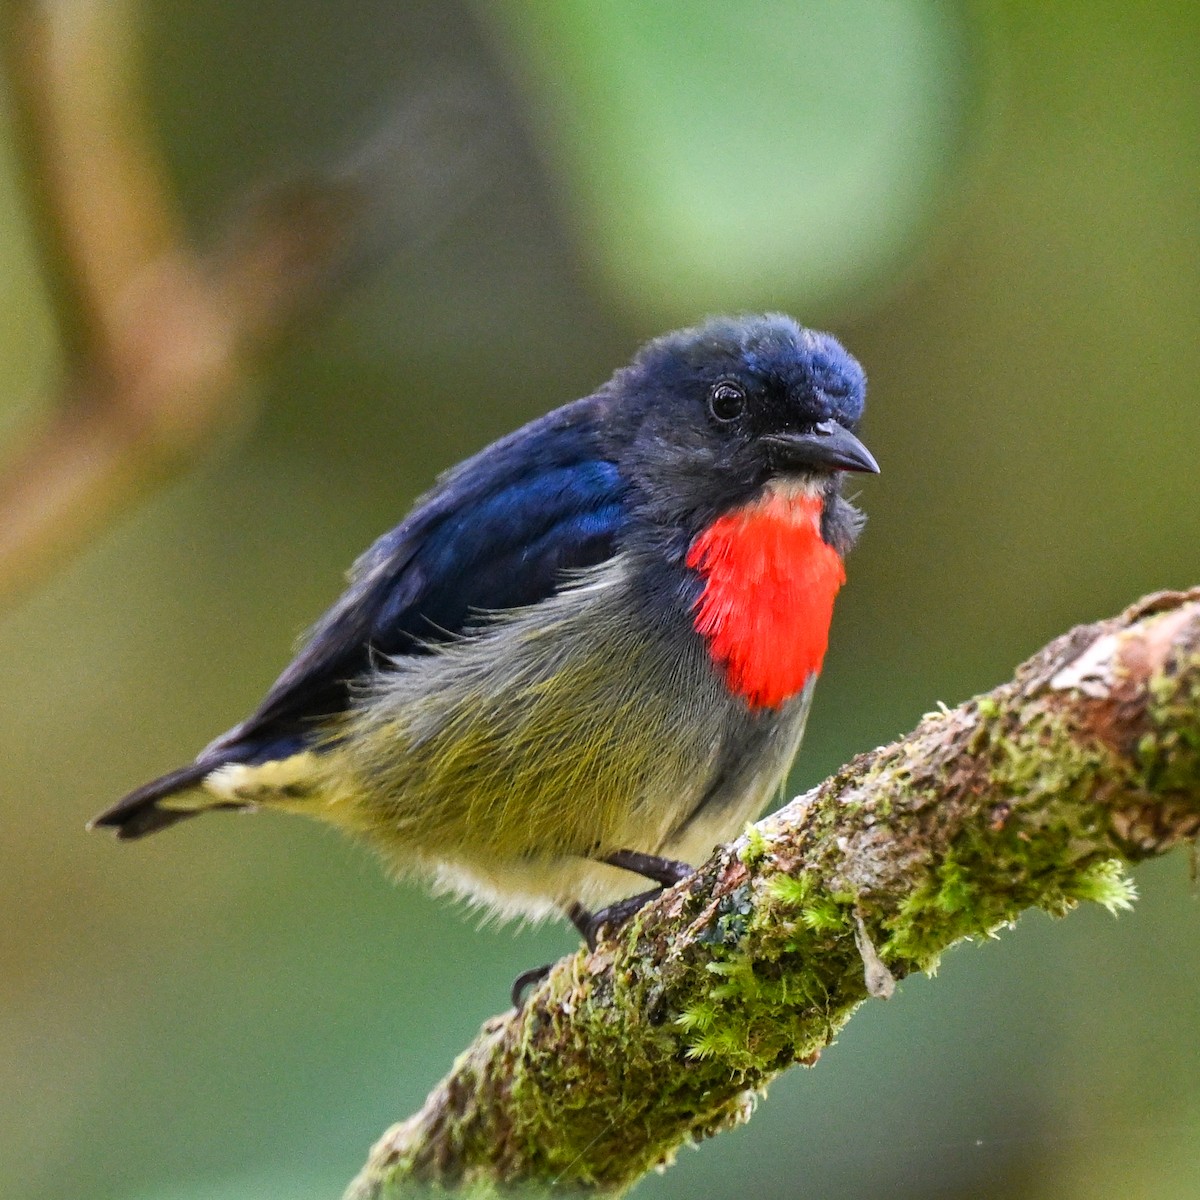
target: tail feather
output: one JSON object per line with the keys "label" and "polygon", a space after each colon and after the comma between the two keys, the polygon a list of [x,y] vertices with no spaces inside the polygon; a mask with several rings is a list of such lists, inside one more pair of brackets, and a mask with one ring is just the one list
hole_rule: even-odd
{"label": "tail feather", "polygon": [[114,828],[119,839],[135,839],[168,827],[204,811],[204,807],[160,807],[159,802],[196,786],[210,773],[224,763],[224,759],[202,759],[166,774],[136,789],[90,822],[88,828]]}

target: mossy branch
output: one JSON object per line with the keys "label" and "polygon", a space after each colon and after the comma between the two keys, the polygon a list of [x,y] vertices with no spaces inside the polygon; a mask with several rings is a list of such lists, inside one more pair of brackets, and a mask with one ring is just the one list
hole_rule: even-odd
{"label": "mossy branch", "polygon": [[889,995],[897,979],[933,967],[944,950],[963,938],[988,935],[1032,906],[1063,914],[1083,899],[1125,908],[1133,895],[1123,864],[1159,854],[1200,832],[1200,594],[1200,590],[1152,595],[1114,619],[1072,630],[1022,666],[1012,681],[955,709],[929,714],[909,736],[860,757],[716,854],[697,874],[645,909],[615,940],[562,960],[522,1009],[490,1020],[415,1116],[387,1131],[345,1200],[387,1200],[427,1187],[474,1195],[547,1189],[618,1196],[687,1141],[710,1136],[747,1118],[755,1094],[792,1063],[811,1065],[864,998]]}

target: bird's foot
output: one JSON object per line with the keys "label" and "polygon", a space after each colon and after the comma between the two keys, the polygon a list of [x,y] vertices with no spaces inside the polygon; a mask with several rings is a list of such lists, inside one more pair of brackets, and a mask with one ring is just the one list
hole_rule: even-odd
{"label": "bird's foot", "polygon": [[513,1007],[519,1011],[523,1008],[526,990],[531,991],[547,977],[551,970],[553,964],[546,964],[541,966],[527,970],[518,975],[513,981],[510,994]]}
{"label": "bird's foot", "polygon": [[[568,906],[567,915],[583,938],[589,950],[595,950],[606,928],[619,929],[646,904],[660,895],[662,890],[690,876],[694,868],[681,862],[632,851],[615,851],[600,861],[633,872],[660,883],[660,887],[623,899],[593,913],[577,902]],[[519,1010],[523,1007],[526,992],[533,989],[550,973],[552,963],[520,973],[514,980],[510,992],[513,1007]]]}
{"label": "bird's foot", "polygon": [[568,908],[568,915],[583,938],[589,950],[595,950],[602,934],[606,928],[619,929],[646,904],[660,895],[662,889],[658,888],[620,900],[593,913],[577,903]]}

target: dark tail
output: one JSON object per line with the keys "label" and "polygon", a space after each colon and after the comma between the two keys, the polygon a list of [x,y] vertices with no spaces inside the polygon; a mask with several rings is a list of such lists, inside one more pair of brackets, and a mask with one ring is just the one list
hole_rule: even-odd
{"label": "dark tail", "polygon": [[135,839],[168,827],[204,812],[204,808],[177,810],[159,807],[159,801],[193,787],[227,759],[221,758],[202,758],[191,764],[157,778],[130,793],[116,804],[93,819],[88,828],[113,828],[120,839]]}

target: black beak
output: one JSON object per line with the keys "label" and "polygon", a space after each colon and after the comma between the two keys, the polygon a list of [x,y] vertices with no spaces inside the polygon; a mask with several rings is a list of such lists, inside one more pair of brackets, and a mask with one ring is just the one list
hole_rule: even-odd
{"label": "black beak", "polygon": [[785,433],[766,435],[762,440],[772,449],[774,462],[783,469],[808,469],[879,473],[880,469],[873,455],[855,435],[836,421],[830,420],[817,424],[808,433]]}

